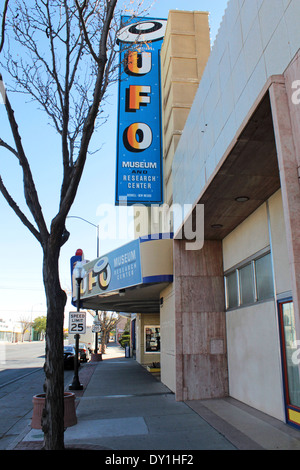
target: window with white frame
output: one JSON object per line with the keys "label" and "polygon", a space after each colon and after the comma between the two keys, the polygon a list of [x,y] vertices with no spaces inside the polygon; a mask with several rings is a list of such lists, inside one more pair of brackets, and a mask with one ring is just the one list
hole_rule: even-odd
{"label": "window with white frame", "polygon": [[158,326],[145,326],[145,353],[159,353],[160,351],[160,327]]}
{"label": "window with white frame", "polygon": [[274,288],[272,264],[271,253],[268,251],[244,262],[239,265],[225,274],[226,308],[228,309],[232,309],[271,299],[274,295]]}

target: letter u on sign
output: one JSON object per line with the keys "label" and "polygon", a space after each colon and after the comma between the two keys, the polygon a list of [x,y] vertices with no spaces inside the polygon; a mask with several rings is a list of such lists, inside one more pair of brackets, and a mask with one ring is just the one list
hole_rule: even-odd
{"label": "letter u on sign", "polygon": [[129,51],[125,57],[125,71],[128,75],[137,76],[145,75],[151,71],[152,65],[152,60],[151,53],[147,52]]}

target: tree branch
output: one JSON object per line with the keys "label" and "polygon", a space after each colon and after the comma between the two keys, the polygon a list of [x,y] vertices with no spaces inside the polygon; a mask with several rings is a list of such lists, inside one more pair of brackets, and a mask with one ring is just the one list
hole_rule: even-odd
{"label": "tree branch", "polygon": [[[14,61],[9,56],[7,60],[8,70],[22,88],[39,102],[51,118],[62,139],[63,179],[61,189],[59,212],[52,221],[50,233],[57,233],[63,229],[66,217],[74,201],[87,157],[90,141],[96,126],[100,105],[110,81],[110,75],[115,57],[114,42],[110,36],[117,0],[94,2],[76,0],[71,8],[66,0],[52,4],[49,0],[35,0],[35,8],[30,9],[24,0],[20,0],[22,18],[11,22],[18,43],[31,53],[31,63],[26,64],[28,58],[24,56],[18,61]],[[30,168],[23,149],[14,114],[7,99],[6,106],[16,146],[16,155],[23,169],[25,197],[27,203],[42,236],[49,236],[38,199]],[[46,35],[49,42],[49,64],[47,61],[45,52],[39,51],[37,34]],[[61,64],[58,59],[64,47],[65,68],[61,79]],[[87,59],[85,63],[86,79],[79,67],[82,56]],[[78,149],[77,160],[73,162],[74,149]],[[96,54],[92,41],[98,44],[98,53]],[[92,98],[90,94],[92,84],[93,88]],[[72,94],[72,87],[76,88]]]}
{"label": "tree branch", "polygon": [[[48,20],[48,22],[47,26],[49,30],[50,48],[52,60],[52,75],[54,79],[57,86],[57,90],[59,95],[61,106],[63,109],[63,102],[62,89],[58,76],[56,62],[55,47],[54,45],[53,30],[50,11],[49,8],[49,3],[47,0],[46,4]],[[45,62],[46,66],[48,66],[49,65]]]}
{"label": "tree branch", "polygon": [[20,219],[23,223],[25,225],[41,244],[42,244],[42,240],[40,232],[33,226],[26,216],[21,210],[18,206],[17,204],[10,195],[5,186],[3,183],[1,176],[0,177],[0,190],[9,205]]}
{"label": "tree branch", "polygon": [[16,150],[0,138],[0,146],[1,146],[5,148],[15,155],[19,160],[19,156]]}
{"label": "tree branch", "polygon": [[1,33],[0,50],[0,54],[2,50],[4,45],[5,37],[5,30],[6,16],[8,8],[9,0],[5,0],[4,8],[3,13],[1,29]]}
{"label": "tree branch", "polygon": [[[18,130],[18,126],[15,119],[14,112],[11,107],[9,99],[6,94],[5,101],[5,106],[10,126],[14,139],[16,147],[16,151],[15,155],[17,156],[23,171],[24,185],[24,192],[27,205],[31,212],[38,227],[40,231],[40,234],[45,241],[49,234],[45,223],[38,197],[32,175],[31,170],[22,145],[21,137]],[[0,72],[0,81],[2,81],[2,76]]]}
{"label": "tree branch", "polygon": [[92,45],[87,31],[86,24],[83,14],[84,11],[87,7],[87,3],[85,0],[82,7],[80,7],[78,0],[75,0],[75,2],[78,12],[81,25],[86,43],[91,55],[97,64],[99,60],[97,55],[94,50]]}
{"label": "tree branch", "polygon": [[104,81],[105,69],[107,62],[107,41],[109,34],[111,22],[113,18],[117,2],[117,0],[110,0],[105,13],[105,17],[103,21],[103,27],[101,33],[101,38],[99,44],[99,62],[97,62],[97,74],[92,103],[87,114],[84,124],[78,157],[75,164],[66,193],[65,193],[61,199],[59,212],[52,222],[55,224],[66,217],[75,198],[87,156],[88,148],[95,126],[95,121],[97,117],[99,109],[99,105],[104,94]]}

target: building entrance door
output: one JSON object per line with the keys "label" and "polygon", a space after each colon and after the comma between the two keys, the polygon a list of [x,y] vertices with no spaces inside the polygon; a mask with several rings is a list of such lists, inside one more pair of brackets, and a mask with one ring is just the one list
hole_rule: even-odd
{"label": "building entrance door", "polygon": [[297,341],[295,325],[294,308],[292,298],[284,301],[279,302],[279,313],[280,327],[283,368],[284,387],[286,414],[287,423],[288,423],[300,429],[300,340]]}

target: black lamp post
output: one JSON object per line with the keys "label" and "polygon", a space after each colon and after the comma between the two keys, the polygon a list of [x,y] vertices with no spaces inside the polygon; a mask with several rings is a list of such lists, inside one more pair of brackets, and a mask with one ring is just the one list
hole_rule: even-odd
{"label": "black lamp post", "polygon": [[[82,390],[84,385],[80,384],[78,373],[78,366],[79,344],[79,339],[80,335],[76,333],[75,338],[75,347],[74,370],[74,375],[73,379],[72,384],[69,385],[69,390]],[[81,262],[77,262],[74,269],[74,276],[76,280],[77,288],[77,312],[81,311],[80,310],[80,288],[81,284],[84,274],[84,270]]]}
{"label": "black lamp post", "polygon": [[[95,224],[81,217],[77,216],[67,216],[67,218],[74,218],[79,219],[91,225],[97,229],[97,246],[96,255],[98,259],[99,257],[99,225],[95,225]],[[96,331],[95,336],[95,347],[94,351],[96,355],[97,354],[98,348],[98,334]],[[95,315],[96,313],[95,320],[96,318],[99,320],[98,314],[98,310],[96,310]]]}

